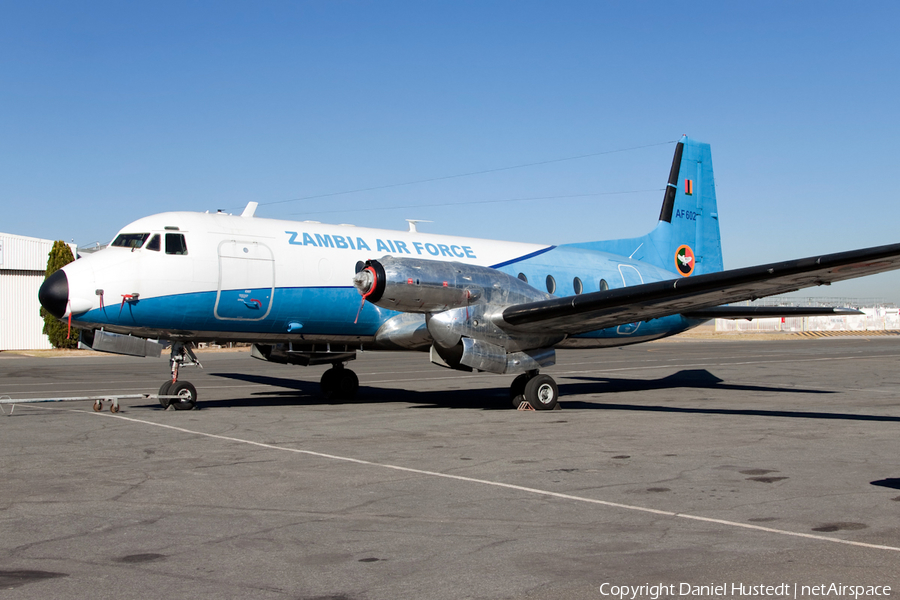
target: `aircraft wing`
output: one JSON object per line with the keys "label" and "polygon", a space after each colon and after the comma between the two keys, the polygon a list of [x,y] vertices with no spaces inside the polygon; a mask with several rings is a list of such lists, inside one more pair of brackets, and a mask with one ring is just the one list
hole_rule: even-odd
{"label": "aircraft wing", "polygon": [[900,268],[900,243],[883,246],[712,273],[554,299],[511,306],[503,310],[501,327],[514,331],[533,332],[556,332],[570,335],[678,314],[703,315],[703,311],[729,303],[759,298],[892,270]]}

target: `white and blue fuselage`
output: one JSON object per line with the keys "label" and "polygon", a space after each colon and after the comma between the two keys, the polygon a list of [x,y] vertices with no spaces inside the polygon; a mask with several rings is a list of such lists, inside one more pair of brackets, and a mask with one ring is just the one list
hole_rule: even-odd
{"label": "white and blue fuselage", "polygon": [[[671,279],[674,271],[617,254],[571,246],[551,246],[338,225],[278,220],[220,213],[169,212],[141,218],[122,229],[111,246],[65,266],[69,286],[66,316],[71,315],[74,326],[169,340],[276,342],[342,342],[377,349],[376,332],[398,312],[362,302],[351,281],[365,260],[391,256],[464,263],[501,270],[555,296],[567,296]],[[633,323],[567,338],[558,347],[596,347],[634,343],[678,333],[700,322],[677,315],[647,322]]]}

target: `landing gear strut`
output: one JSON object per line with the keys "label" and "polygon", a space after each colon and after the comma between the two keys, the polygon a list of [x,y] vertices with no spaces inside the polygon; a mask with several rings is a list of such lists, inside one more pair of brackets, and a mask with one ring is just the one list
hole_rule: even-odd
{"label": "landing gear strut", "polygon": [[332,368],[324,372],[320,380],[321,390],[326,397],[333,400],[350,400],[354,398],[358,390],[359,382],[357,375],[351,370],[344,367],[343,363],[338,362],[333,364]]}
{"label": "landing gear strut", "polygon": [[518,408],[522,402],[526,402],[535,410],[552,410],[558,407],[559,392],[558,387],[553,378],[547,375],[541,375],[535,370],[517,376],[510,386],[510,396],[513,407]]}
{"label": "landing gear strut", "polygon": [[[190,342],[186,343],[177,342],[172,345],[170,360],[172,378],[161,385],[159,392],[160,397],[159,402],[163,408],[171,407],[177,410],[191,410],[196,406],[197,396],[197,391],[194,385],[186,381],[178,381],[178,374],[181,366],[196,366],[202,368],[202,366],[191,348]],[[165,398],[161,396],[178,396],[178,398]]]}

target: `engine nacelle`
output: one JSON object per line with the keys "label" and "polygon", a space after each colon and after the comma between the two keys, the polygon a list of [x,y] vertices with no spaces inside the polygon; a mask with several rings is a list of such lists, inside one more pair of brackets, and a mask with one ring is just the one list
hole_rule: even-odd
{"label": "engine nacelle", "polygon": [[410,258],[386,256],[379,260],[368,260],[363,270],[356,274],[353,283],[363,298],[380,307],[406,312],[423,313],[434,313],[484,303],[503,305],[544,299],[549,297],[516,278],[495,269],[461,263]]}
{"label": "engine nacelle", "polygon": [[553,346],[566,338],[563,334],[505,331],[494,322],[504,307],[547,299],[551,296],[532,287],[523,281],[495,269],[461,263],[386,256],[380,260],[370,260],[354,278],[354,285],[364,299],[380,307],[411,313],[425,313],[424,324],[408,315],[397,316],[397,326],[378,331],[383,343],[387,343],[397,330],[399,340],[405,345],[407,339],[415,339],[420,346],[432,341],[432,361],[454,369],[487,371],[497,373],[522,373],[553,364],[555,357]]}

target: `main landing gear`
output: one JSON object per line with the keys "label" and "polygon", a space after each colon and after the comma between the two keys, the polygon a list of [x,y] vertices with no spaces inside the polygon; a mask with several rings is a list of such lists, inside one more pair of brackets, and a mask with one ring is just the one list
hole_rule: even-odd
{"label": "main landing gear", "polygon": [[[197,391],[194,385],[186,381],[178,381],[178,374],[181,366],[202,366],[188,343],[177,342],[172,345],[170,360],[172,379],[162,384],[159,390],[159,401],[162,407],[167,409],[171,407],[177,410],[190,410],[196,407]],[[168,398],[164,396],[177,396],[177,398]]]}
{"label": "main landing gear", "polygon": [[331,368],[324,372],[320,380],[321,389],[323,394],[329,399],[334,400],[350,400],[354,398],[359,388],[359,381],[357,375],[351,370],[344,367],[343,363],[337,362]]}
{"label": "main landing gear", "polygon": [[516,377],[510,387],[510,397],[513,407],[519,408],[522,402],[527,402],[533,410],[552,410],[558,408],[559,391],[556,383],[553,378],[547,375],[541,375],[536,371],[530,371]]}

